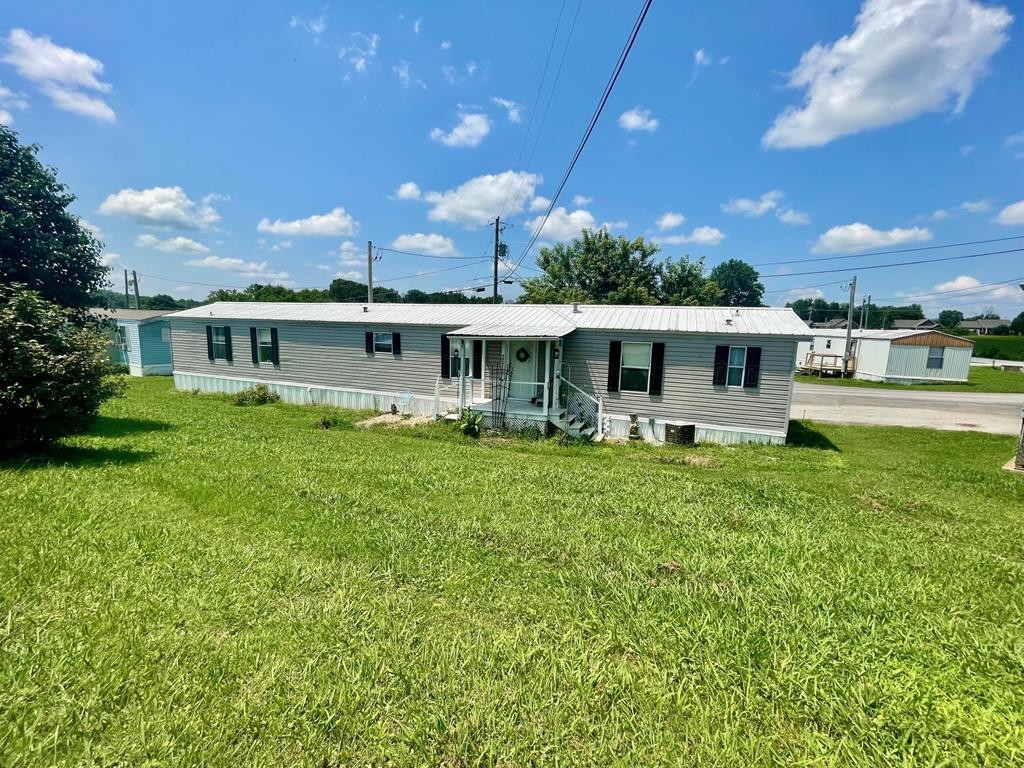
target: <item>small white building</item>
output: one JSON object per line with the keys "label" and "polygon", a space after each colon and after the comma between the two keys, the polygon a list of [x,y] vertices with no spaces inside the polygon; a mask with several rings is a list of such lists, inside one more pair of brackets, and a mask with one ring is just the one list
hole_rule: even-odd
{"label": "small white building", "polygon": [[[967,382],[973,345],[970,340],[933,330],[859,330],[852,330],[852,349],[848,369],[852,378],[906,384],[937,382]],[[799,341],[797,354],[798,370],[823,375],[840,375],[846,340],[846,330],[814,329],[814,339]]]}

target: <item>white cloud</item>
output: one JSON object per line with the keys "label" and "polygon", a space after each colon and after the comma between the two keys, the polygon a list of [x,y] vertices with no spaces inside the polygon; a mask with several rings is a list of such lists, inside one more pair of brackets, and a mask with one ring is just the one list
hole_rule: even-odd
{"label": "white cloud", "polygon": [[276,281],[286,281],[290,276],[288,272],[272,270],[268,268],[267,262],[247,262],[241,259],[215,256],[210,255],[201,259],[196,259],[185,262],[187,266],[211,268],[233,272],[245,277],[250,277]]}
{"label": "white cloud", "polygon": [[337,250],[329,253],[329,255],[336,256],[341,266],[346,267],[352,267],[361,266],[366,263],[367,254],[364,248],[351,241],[343,241],[339,246]]}
{"label": "white cloud", "polygon": [[189,253],[204,253],[209,252],[209,248],[202,244],[190,238],[179,236],[165,239],[161,239],[149,234],[143,234],[136,238],[134,246],[150,248],[166,252]]}
{"label": "white cloud", "polygon": [[622,230],[628,228],[629,224],[627,220],[612,220],[610,221],[606,221],[601,224],[601,228],[609,231]]}
{"label": "white cloud", "polygon": [[79,218],[79,225],[86,229],[97,239],[102,239],[103,235],[101,228],[93,223],[83,218]]}
{"label": "white cloud", "polygon": [[24,110],[28,108],[29,102],[23,96],[0,84],[0,125],[8,126],[14,123],[14,117],[11,110]]}
{"label": "white cloud", "polygon": [[414,21],[413,28],[414,34],[419,35],[421,28],[422,16]]}
{"label": "white cloud", "polygon": [[974,213],[984,212],[990,209],[991,205],[990,201],[986,199],[982,199],[977,201],[965,201],[960,206],[961,209],[967,212]]}
{"label": "white cloud", "polygon": [[625,130],[630,132],[641,131],[654,132],[659,126],[659,119],[652,117],[650,109],[645,109],[636,107],[621,114],[618,119],[619,126]]}
{"label": "white cloud", "polygon": [[686,217],[682,214],[677,212],[666,212],[659,217],[656,222],[658,228],[663,231],[676,228],[681,225],[686,221]]}
{"label": "white cloud", "polygon": [[816,44],[803,54],[797,67],[789,74],[789,86],[807,89],[802,107],[791,106],[781,113],[761,141],[769,148],[795,148],[821,146],[840,137],[904,121],[926,112],[944,111],[952,101],[954,113],[963,110],[977,80],[984,75],[990,58],[1006,41],[1005,29],[1014,18],[1002,7],[983,5],[972,0],[866,0],[856,19],[853,32],[830,45]]}
{"label": "white cloud", "polygon": [[675,235],[653,238],[655,242],[665,245],[678,245],[692,243],[703,245],[716,245],[725,239],[725,234],[720,230],[714,227],[706,226],[701,226],[695,228],[690,235]]}
{"label": "white cloud", "polygon": [[508,121],[515,123],[521,123],[522,119],[522,115],[523,105],[511,100],[499,97],[492,97],[491,101],[506,110]]}
{"label": "white cloud", "polygon": [[960,155],[965,158],[969,156],[973,153],[975,149],[975,145],[965,145],[960,148]]}
{"label": "white cloud", "polygon": [[895,228],[888,230],[878,230],[866,224],[858,222],[851,224],[833,227],[820,236],[812,251],[816,253],[854,252],[878,248],[884,248],[908,243],[932,240],[932,233],[926,228],[921,227],[905,228]]}
{"label": "white cloud", "polygon": [[[711,56],[706,52],[703,47],[694,52],[693,63],[693,69],[691,77],[687,85],[688,88],[693,85],[697,78],[702,67],[709,66],[712,62]],[[725,63],[726,59],[721,63]]]}
{"label": "white cloud", "polygon": [[293,28],[299,28],[310,34],[315,43],[319,43],[322,35],[326,29],[327,25],[327,18],[325,14],[314,18],[305,18],[297,16],[292,16],[288,25]]}
{"label": "white cloud", "polygon": [[459,113],[460,121],[449,133],[435,127],[430,134],[430,138],[449,147],[477,147],[490,132],[491,124],[490,120],[485,114],[475,113]]}
{"label": "white cloud", "polygon": [[506,171],[499,174],[487,174],[473,178],[456,188],[442,192],[430,191],[424,194],[422,199],[432,206],[427,219],[471,226],[485,224],[493,220],[496,211],[506,209],[508,214],[520,213],[523,209],[525,200],[533,198],[536,187],[542,180],[541,176],[533,173]]}
{"label": "white cloud", "polygon": [[411,66],[409,62],[403,60],[391,68],[397,77],[403,88],[408,88],[411,83]]}
{"label": "white cloud", "polygon": [[1020,131],[1020,132],[1007,136],[1004,142],[1005,146],[1009,148],[1024,144],[1024,131]]}
{"label": "white cloud", "polygon": [[789,303],[803,298],[814,299],[820,298],[822,299],[826,298],[824,292],[818,288],[794,288],[786,291],[776,296],[774,300],[774,305],[782,307]]}
{"label": "white cloud", "polygon": [[339,271],[333,274],[332,278],[349,280],[358,282],[363,280],[363,273],[357,270],[348,270],[346,271]]}
{"label": "white cloud", "polygon": [[[1008,285],[996,286],[975,291],[971,290],[984,284],[973,276],[961,275],[951,280],[934,285],[935,292],[956,291],[966,291],[960,296],[953,298],[957,301],[968,301],[975,302],[1009,300],[1016,302],[1024,302],[1024,294],[1016,283]],[[941,302],[941,297],[934,297],[933,301],[937,300]]]}
{"label": "white cloud", "polygon": [[381,37],[375,33],[368,35],[358,32],[350,34],[350,43],[339,49],[339,58],[347,62],[356,73],[365,74],[370,66],[376,59]]}
{"label": "white cloud", "polygon": [[116,118],[114,111],[103,99],[83,92],[90,91],[109,93],[112,89],[110,84],[100,80],[104,67],[102,62],[84,53],[54,44],[48,36],[35,37],[24,29],[14,28],[7,39],[9,51],[1,60],[14,66],[21,76],[35,84],[52,102],[58,109],[84,115],[105,122],[113,122]]}
{"label": "white cloud", "polygon": [[13,124],[14,118],[10,111],[0,108],[0,125],[5,126],[9,126]]}
{"label": "white cloud", "polygon": [[[564,240],[573,238],[579,235],[584,228],[595,229],[597,225],[592,214],[586,210],[580,209],[569,212],[562,206],[557,206],[551,213],[540,232],[539,237],[557,240]],[[533,234],[543,221],[543,216],[538,216],[533,219],[527,221],[526,225]]]}
{"label": "white cloud", "polygon": [[573,196],[573,205],[576,207],[582,207],[592,202],[593,198],[578,194]]}
{"label": "white cloud", "polygon": [[440,47],[442,50],[447,50],[451,49],[452,45],[451,41],[447,40],[445,40],[441,42]]}
{"label": "white cloud", "polygon": [[472,77],[478,69],[478,66],[475,61],[469,61],[466,66],[467,77]]}
{"label": "white cloud", "polygon": [[287,221],[279,219],[271,221],[267,218],[261,219],[257,226],[258,231],[270,234],[292,236],[352,236],[359,230],[359,224],[340,206],[325,214],[315,214],[303,219]]}
{"label": "white cloud", "polygon": [[741,214],[753,217],[758,217],[775,209],[783,196],[782,191],[775,190],[764,193],[758,200],[746,198],[731,199],[720,206],[725,213]]}
{"label": "white cloud", "polygon": [[103,265],[108,267],[112,267],[121,263],[121,258],[120,254],[113,252],[106,252],[101,256],[100,260]]}
{"label": "white cloud", "polygon": [[397,250],[425,254],[435,256],[450,256],[459,254],[454,243],[449,237],[438,234],[430,234],[417,233],[400,235],[393,240],[391,247]]}
{"label": "white cloud", "polygon": [[124,216],[140,224],[187,229],[206,229],[219,220],[221,215],[209,204],[214,198],[210,196],[205,197],[198,203],[189,198],[181,187],[155,187],[142,190],[127,188],[107,197],[99,207],[99,212],[108,215]]}
{"label": "white cloud", "polygon": [[532,199],[529,205],[529,210],[532,212],[544,211],[548,208],[551,202],[549,198],[538,195]]}
{"label": "white cloud", "polygon": [[939,221],[944,220],[950,218],[951,214],[944,209],[938,209],[928,216],[933,221]]}
{"label": "white cloud", "polygon": [[416,200],[421,198],[421,191],[419,187],[415,182],[410,181],[401,184],[395,192],[394,196],[400,200]]}
{"label": "white cloud", "polygon": [[793,225],[805,225],[810,223],[810,217],[807,213],[798,211],[790,208],[776,210],[776,216],[778,220],[786,224]]}
{"label": "white cloud", "polygon": [[1000,211],[995,220],[999,224],[1014,226],[1019,225],[1024,225],[1024,200],[1020,201],[1007,206]]}

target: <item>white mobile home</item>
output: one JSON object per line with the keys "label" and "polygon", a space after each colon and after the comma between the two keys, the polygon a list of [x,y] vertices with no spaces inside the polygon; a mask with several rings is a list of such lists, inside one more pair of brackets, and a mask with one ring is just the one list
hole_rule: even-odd
{"label": "white mobile home", "polygon": [[[852,330],[851,358],[847,367],[853,378],[894,383],[910,384],[933,382],[967,382],[973,343],[966,339],[932,330]],[[801,370],[824,375],[837,375],[841,372],[846,340],[846,330],[815,329],[813,339],[801,340],[798,346],[798,365]]]}
{"label": "white mobile home", "polygon": [[467,407],[514,423],[535,422],[540,428],[581,429],[601,435],[627,435],[632,420],[643,438],[662,440],[667,422],[691,424],[697,441],[783,443],[787,433],[797,342],[811,333],[791,309],[692,307],[562,305],[322,304],[222,302],[170,314],[174,380],[178,388],[231,393],[254,383],[267,383],[287,401],[387,410],[393,407],[430,416]]}

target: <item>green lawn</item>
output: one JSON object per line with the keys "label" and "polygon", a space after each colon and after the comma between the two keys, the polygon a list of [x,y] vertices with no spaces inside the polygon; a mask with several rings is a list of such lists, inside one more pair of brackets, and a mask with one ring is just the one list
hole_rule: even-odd
{"label": "green lawn", "polygon": [[166,379],[132,381],[126,398],[109,403],[91,435],[74,438],[48,460],[0,466],[0,765],[230,766],[469,765],[1021,765],[1024,755],[1024,480],[999,469],[1014,450],[1014,439],[974,433],[794,424],[795,446],[695,449],[468,439],[445,427],[351,429],[352,415],[327,432],[318,426],[324,410],[289,406],[234,407],[223,398],[172,392]]}
{"label": "green lawn", "polygon": [[974,342],[974,355],[980,357],[994,357],[1003,359],[1018,360],[1024,361],[1024,336],[973,335],[965,337]]}
{"label": "green lawn", "polygon": [[901,384],[869,381],[857,379],[843,379],[831,377],[819,377],[807,374],[799,374],[794,377],[796,381],[802,383],[874,388],[879,388],[926,391],[966,392],[989,393],[1024,393],[1024,373],[1015,371],[1007,371],[997,368],[976,366],[970,369],[968,383]]}

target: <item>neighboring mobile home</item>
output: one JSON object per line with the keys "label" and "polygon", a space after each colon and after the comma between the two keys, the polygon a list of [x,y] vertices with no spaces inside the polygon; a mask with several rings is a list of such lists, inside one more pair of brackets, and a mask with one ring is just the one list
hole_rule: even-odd
{"label": "neighboring mobile home", "polygon": [[662,440],[666,421],[694,424],[697,441],[783,443],[787,432],[797,341],[811,333],[791,309],[694,307],[569,305],[476,305],[240,303],[221,302],[169,315],[176,387],[230,393],[258,382],[269,384],[285,401],[412,412],[432,416],[466,407],[512,422],[613,435],[628,434],[632,414],[644,438]]}
{"label": "neighboring mobile home", "polygon": [[111,327],[111,343],[110,352],[112,361],[127,367],[132,376],[171,375],[171,354],[169,326],[165,318],[173,310],[95,309],[91,312],[96,316],[108,320]]}
{"label": "neighboring mobile home", "polygon": [[[848,368],[853,378],[894,383],[910,384],[933,382],[967,382],[973,343],[966,339],[933,330],[855,330],[851,332],[852,348]],[[813,339],[801,341],[798,346],[798,358],[800,369],[809,372],[838,375],[841,371],[846,341],[846,331],[816,329]]]}

